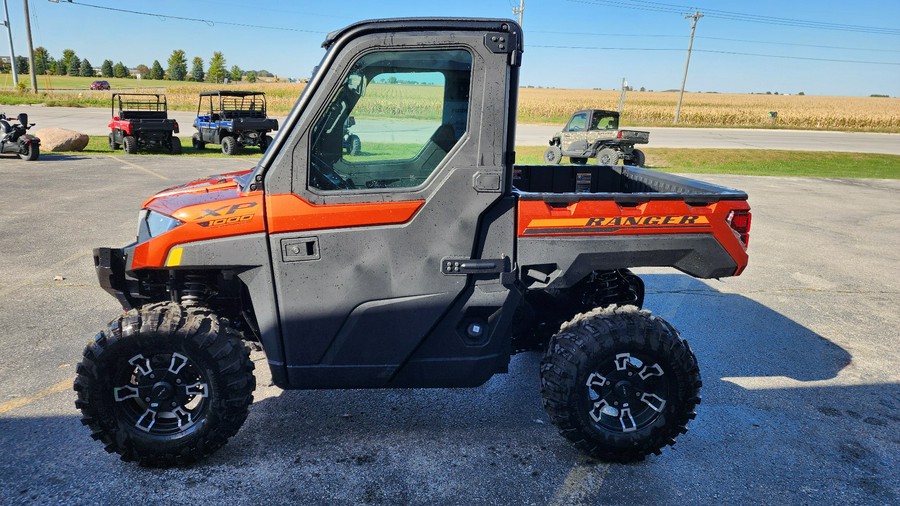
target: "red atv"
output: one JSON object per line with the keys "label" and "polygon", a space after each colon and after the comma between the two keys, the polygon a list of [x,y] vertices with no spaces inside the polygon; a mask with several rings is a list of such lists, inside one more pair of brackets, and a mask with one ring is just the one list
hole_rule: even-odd
{"label": "red atv", "polygon": [[179,154],[183,151],[180,141],[175,135],[180,131],[177,120],[167,118],[167,104],[165,95],[157,94],[112,94],[112,119],[110,123],[109,146],[113,151],[123,147],[125,152],[131,154],[135,153],[140,149],[152,148],[163,149],[173,154]]}

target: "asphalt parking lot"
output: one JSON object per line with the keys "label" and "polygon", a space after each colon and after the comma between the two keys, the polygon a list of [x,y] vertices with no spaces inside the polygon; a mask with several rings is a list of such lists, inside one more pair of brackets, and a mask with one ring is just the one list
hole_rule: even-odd
{"label": "asphalt parking lot", "polygon": [[259,387],[246,424],[224,449],[195,466],[165,470],[145,469],[108,455],[80,424],[70,384],[84,344],[121,310],[115,300],[98,287],[89,250],[96,246],[121,246],[133,240],[139,204],[155,191],[198,177],[249,167],[247,160],[145,156],[43,156],[38,163],[0,157],[0,427],[0,504],[50,503],[379,504],[897,504],[900,499],[900,332],[900,181],[719,176],[699,178],[748,191],[753,211],[750,266],[740,278],[700,281],[667,269],[642,270],[648,289],[647,307],[671,321],[690,342],[698,357],[704,380],[703,401],[688,433],[662,455],[634,465],[609,465],[584,459],[559,436],[540,405],[537,354],[514,356],[509,371],[476,389],[369,391],[282,391],[269,385],[264,356],[255,352]]}

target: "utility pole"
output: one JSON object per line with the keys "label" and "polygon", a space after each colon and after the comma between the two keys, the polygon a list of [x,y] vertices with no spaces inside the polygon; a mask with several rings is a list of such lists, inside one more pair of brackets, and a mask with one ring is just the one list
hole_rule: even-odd
{"label": "utility pole", "polygon": [[28,0],[24,0],[24,9],[28,49],[28,56],[30,72],[30,76],[32,91],[34,93],[38,93],[37,84],[35,63],[31,29],[30,22],[30,18]]}
{"label": "utility pole", "polygon": [[680,113],[687,76],[696,25],[698,20],[704,16],[696,9],[694,14],[685,16],[685,19],[692,19],[691,33],[683,79],[680,92],[674,120],[674,124],[678,124]]}
{"label": "utility pole", "polygon": [[524,4],[524,0],[520,0],[520,6],[517,8],[513,7],[512,10],[513,14],[519,15],[518,16],[518,22],[520,26],[523,24],[523,15],[525,7]]}
{"label": "utility pole", "polygon": [[9,41],[10,51],[10,56],[11,70],[14,88],[18,86],[18,78],[16,70],[16,64],[14,51],[13,46],[13,42],[9,20],[7,0],[4,0],[4,4],[5,16],[4,25],[8,30]]}
{"label": "utility pole", "polygon": [[618,106],[618,111],[620,114],[622,113],[628,84],[624,76],[622,79],[622,83],[619,103]]}

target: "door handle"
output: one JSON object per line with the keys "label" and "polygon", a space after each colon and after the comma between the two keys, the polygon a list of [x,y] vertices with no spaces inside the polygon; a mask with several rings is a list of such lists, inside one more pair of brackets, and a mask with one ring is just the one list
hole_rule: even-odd
{"label": "door handle", "polygon": [[287,262],[318,260],[320,257],[320,251],[317,237],[304,237],[306,238],[282,239],[281,242],[282,261]]}

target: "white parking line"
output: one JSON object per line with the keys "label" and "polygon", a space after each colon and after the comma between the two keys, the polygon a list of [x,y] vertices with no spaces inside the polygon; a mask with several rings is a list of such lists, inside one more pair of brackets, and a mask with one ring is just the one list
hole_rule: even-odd
{"label": "white parking line", "polygon": [[122,163],[138,169],[143,171],[154,176],[163,180],[169,180],[169,178],[135,163],[125,160],[115,156],[109,156],[113,159]]}

